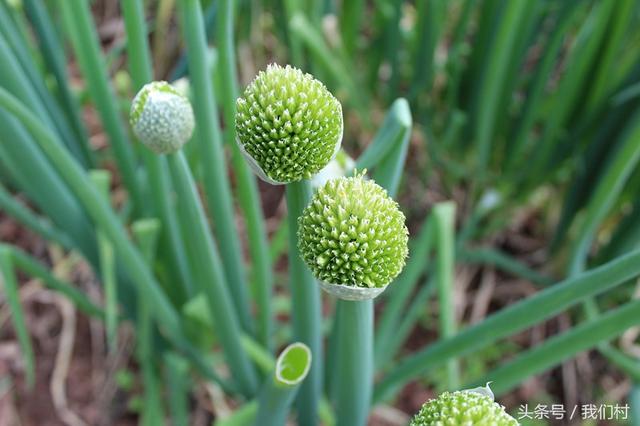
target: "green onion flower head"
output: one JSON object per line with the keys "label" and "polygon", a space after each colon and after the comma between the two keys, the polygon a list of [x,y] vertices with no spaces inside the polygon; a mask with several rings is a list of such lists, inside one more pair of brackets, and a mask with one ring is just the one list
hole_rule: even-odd
{"label": "green onion flower head", "polygon": [[504,407],[495,402],[491,392],[471,390],[467,391],[445,392],[435,399],[427,401],[416,416],[412,420],[409,426],[517,426],[518,422],[504,411]]}
{"label": "green onion flower head", "polygon": [[283,184],[310,178],[323,169],[336,154],[341,144],[343,129],[342,107],[339,102],[321,82],[291,66],[282,67],[273,63],[267,67],[266,71],[261,71],[237,101],[235,126],[237,134],[237,141],[243,153],[253,169],[260,178],[273,184]]}
{"label": "green onion flower head", "polygon": [[353,177],[344,177],[328,181],[323,187],[319,188],[299,219],[298,240],[300,253],[324,290],[345,300],[362,300],[374,298],[398,275],[404,266],[408,251],[408,233],[405,223],[405,217],[394,200],[390,198],[386,191],[371,180],[365,179],[364,174],[357,174]]}
{"label": "green onion flower head", "polygon": [[146,146],[157,154],[165,154],[177,151],[190,139],[194,128],[194,117],[192,108],[189,100],[168,83],[163,81],[157,81],[145,85],[138,93],[133,100],[130,115],[130,123],[137,138]]}

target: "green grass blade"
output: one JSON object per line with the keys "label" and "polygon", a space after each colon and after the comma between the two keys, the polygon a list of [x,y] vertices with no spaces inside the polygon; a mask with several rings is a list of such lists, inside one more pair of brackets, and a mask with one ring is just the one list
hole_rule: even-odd
{"label": "green grass blade", "polygon": [[35,357],[28,330],[27,329],[22,307],[20,303],[18,285],[12,260],[11,253],[8,248],[4,246],[0,246],[0,273],[4,290],[11,314],[13,324],[19,342],[21,353],[24,358],[27,388],[32,389],[35,383]]}
{"label": "green grass blade", "polygon": [[243,335],[240,339],[245,350],[254,363],[262,373],[267,374],[272,372],[275,366],[275,360],[270,352],[249,336]]}
{"label": "green grass blade", "polygon": [[[0,75],[3,87],[16,96],[23,100],[24,104],[40,117],[42,122],[53,132],[60,136],[57,130],[53,120],[49,115],[36,90],[32,85],[4,37],[0,36]],[[65,146],[71,149],[70,144],[65,141]]]}
{"label": "green grass blade", "polygon": [[569,266],[569,275],[581,271],[586,263],[589,250],[598,228],[610,210],[622,190],[624,185],[640,159],[640,126],[636,123],[640,115],[640,111],[631,122],[630,128],[626,132],[623,144],[611,159],[605,173],[601,178],[587,206],[585,218],[573,248]]}
{"label": "green grass blade", "polygon": [[627,355],[607,342],[602,342],[598,347],[598,351],[602,353],[612,364],[618,368],[636,383],[640,382],[640,363],[637,358]]}
{"label": "green grass blade", "polygon": [[505,79],[509,64],[511,52],[522,22],[525,17],[530,1],[511,1],[506,4],[495,35],[494,42],[491,47],[479,94],[478,99],[481,104],[479,108],[474,133],[477,152],[477,172],[482,176],[486,174],[486,168],[489,162],[491,150],[494,128],[496,122],[502,85]]}
{"label": "green grass blade", "polygon": [[192,272],[188,265],[187,253],[185,241],[179,226],[178,214],[174,200],[172,199],[173,189],[168,166],[166,158],[157,156],[155,159],[151,159],[147,164],[149,175],[151,182],[151,189],[158,207],[159,212],[159,217],[162,222],[162,230],[161,235],[162,247],[168,252],[168,256],[170,260],[171,270],[175,273],[184,293],[188,297],[193,297],[194,293],[194,280],[192,276]]}
{"label": "green grass blade", "polygon": [[235,102],[238,94],[237,83],[237,72],[235,64],[236,59],[234,49],[233,25],[234,21],[234,2],[230,0],[224,0],[219,3],[220,8],[216,27],[217,33],[220,70],[221,78],[226,84],[222,84],[221,100],[225,123],[225,137],[231,150],[233,168],[236,174],[238,200],[243,212],[247,229],[247,239],[252,243],[248,244],[252,262],[252,279],[255,298],[258,310],[256,331],[259,341],[268,348],[271,348],[271,335],[273,331],[271,304],[273,277],[268,256],[268,248],[267,235],[256,178],[251,171],[236,142],[235,127]]}
{"label": "green grass blade", "polygon": [[386,62],[390,68],[390,76],[388,86],[386,91],[387,99],[391,100],[397,95],[400,78],[400,52],[402,48],[401,20],[403,12],[404,1],[400,0],[390,2],[393,11],[389,16],[384,25],[385,37],[385,41],[384,46]]}
{"label": "green grass blade", "polygon": [[411,114],[407,103],[402,99],[398,99],[392,105],[385,116],[384,120],[378,131],[369,145],[356,161],[356,168],[360,170],[372,168],[378,164],[397,147],[403,144],[407,138],[407,133],[410,133],[411,127]]}
{"label": "green grass blade", "polygon": [[122,0],[120,2],[125,23],[125,27],[127,36],[127,55],[129,67],[135,89],[138,90],[145,84],[149,82],[153,79],[153,74],[150,54],[147,36],[147,28],[144,13],[144,2],[140,0]]}
{"label": "green grass blade", "polygon": [[[111,351],[116,351],[118,347],[117,335],[118,333],[118,296],[116,278],[116,269],[114,249],[112,243],[99,227],[97,231],[98,248],[100,260],[100,272],[102,283],[104,287],[105,309],[105,325],[108,345]],[[89,177],[96,189],[100,197],[102,197],[106,204],[110,204],[110,189],[111,177],[110,172],[103,170],[93,170],[89,172]]]}
{"label": "green grass blade", "polygon": [[118,102],[110,85],[104,60],[100,52],[99,42],[87,0],[59,0],[58,5],[62,11],[63,21],[75,50],[76,56],[89,90],[91,97],[94,101],[111,144],[118,166],[135,209],[140,210],[144,207],[142,192],[136,174],[136,160],[121,117],[119,113]]}
{"label": "green grass blade", "polygon": [[[172,279],[179,282],[187,297],[193,296],[191,285],[193,281],[185,257],[184,241],[181,237],[174,207],[170,199],[170,194],[172,193],[171,184],[165,158],[145,149],[143,153],[144,162],[146,166],[155,212],[162,222],[162,244],[164,249],[163,253],[167,253],[169,258],[170,271]],[[139,89],[153,78],[153,73],[149,48],[148,44],[146,24],[144,16],[144,3],[140,0],[126,0],[121,2],[127,36],[127,54],[129,67],[135,90]]]}
{"label": "green grass blade", "polygon": [[53,22],[44,4],[37,0],[25,0],[23,3],[39,41],[43,58],[49,69],[54,75],[57,85],[59,96],[75,132],[76,137],[87,157],[91,160],[90,165],[94,160],[87,131],[82,119],[78,102],[70,86],[68,74],[66,67],[66,59],[62,45],[54,28]]}
{"label": "green grass blade", "polygon": [[65,229],[74,243],[74,247],[78,248],[93,265],[97,264],[97,252],[95,244],[95,233],[76,197],[70,191],[68,187],[37,145],[38,141],[34,138],[11,116],[3,111],[0,115],[0,126],[2,130],[0,137],[0,157],[2,162],[13,181],[19,189],[25,192],[29,199],[61,229]]}
{"label": "green grass blade", "polygon": [[288,222],[285,216],[279,224],[276,230],[272,236],[269,248],[269,256],[273,266],[287,250],[288,230]]}
{"label": "green grass blade", "polygon": [[185,359],[173,352],[167,352],[163,358],[166,369],[166,374],[169,393],[168,397],[169,401],[169,407],[171,414],[171,418],[174,426],[185,426],[189,424],[189,408],[188,397],[189,391],[188,368],[188,364]]}
{"label": "green grass blade", "polygon": [[[161,400],[161,388],[155,368],[153,346],[153,326],[151,314],[151,308],[144,294],[138,294],[137,301],[137,317],[136,326],[137,356],[141,366],[144,386],[144,400],[141,424],[145,426],[153,426],[163,422],[164,416]],[[156,219],[143,219],[132,223],[132,233],[143,256],[148,264],[152,265],[155,259],[157,244],[160,228],[160,222]]]}
{"label": "green grass blade", "polygon": [[596,59],[601,42],[606,33],[606,25],[614,3],[610,2],[599,2],[594,5],[589,15],[582,25],[575,39],[574,45],[566,61],[565,70],[556,90],[555,100],[550,107],[545,117],[541,140],[537,142],[532,156],[527,159],[526,176],[524,176],[530,185],[536,185],[530,181],[546,174],[542,171],[548,167],[553,155],[557,140],[562,134],[567,123],[582,103],[580,102],[582,94],[590,91],[584,88],[590,83],[589,72]]}
{"label": "green grass blade", "polygon": [[347,65],[338,57],[331,50],[317,29],[308,20],[303,14],[299,13],[290,18],[289,26],[292,36],[302,41],[313,57],[330,75],[348,94],[348,102],[357,109],[361,117],[366,123],[368,120],[366,110],[366,100],[363,91],[358,88],[356,83],[348,69]]}
{"label": "green grass blade", "polygon": [[[468,45],[466,38],[470,26],[472,13],[478,2],[474,0],[464,0],[460,17],[455,26],[447,66],[449,79],[446,91],[446,104],[450,105],[452,114],[461,110],[459,95],[463,81],[463,73],[465,65],[464,57],[465,58]],[[448,118],[450,124],[453,120],[453,115]]]}
{"label": "green grass blade", "polygon": [[[402,317],[388,342],[388,345],[385,350],[389,363],[385,367],[389,367],[392,365],[390,362],[395,359],[399,352],[402,351],[405,344],[409,338],[411,333],[420,319],[424,317],[427,311],[429,298],[434,294],[435,290],[434,280],[430,279],[424,282],[411,300],[411,302],[403,312],[403,317]],[[424,326],[423,321],[420,325]]]}
{"label": "green grass blade", "polygon": [[634,7],[637,13],[637,3],[633,0],[617,1],[616,7],[611,12],[609,26],[609,32],[603,44],[597,66],[598,67],[594,67],[595,76],[591,78],[590,88],[586,108],[588,112],[592,110],[603,103],[604,99],[609,96],[614,88],[615,81],[611,77],[613,73],[613,69],[618,66],[617,59],[621,52],[622,43],[625,35],[629,29],[629,25],[633,23]]}
{"label": "green grass blade", "polygon": [[258,413],[258,401],[254,400],[243,405],[235,411],[228,417],[218,420],[217,419],[213,426],[249,426],[253,425]]}
{"label": "green grass blade", "polygon": [[527,97],[512,137],[506,148],[508,153],[505,157],[507,164],[506,169],[512,172],[514,167],[521,166],[521,162],[525,160],[524,151],[530,141],[532,128],[542,112],[545,91],[545,87],[548,83],[557,61],[557,57],[568,34],[570,27],[576,19],[577,11],[582,9],[575,6],[574,2],[569,1],[564,4],[556,19],[557,22],[545,46],[544,53],[537,67],[530,86],[527,92]]}
{"label": "green grass blade", "polygon": [[37,102],[41,104],[48,115],[42,119],[46,120],[59,135],[80,163],[87,167],[90,163],[91,156],[87,144],[87,140],[79,141],[70,126],[62,110],[56,102],[45,84],[45,79],[30,53],[31,49],[28,41],[20,37],[21,33],[8,16],[4,6],[0,3],[0,29],[16,60],[16,64],[20,67],[20,79],[28,84]]}
{"label": "green grass blade", "polygon": [[55,277],[41,264],[26,253],[15,247],[2,245],[6,249],[11,250],[13,264],[19,270],[34,278],[41,280],[46,287],[58,292],[68,298],[74,305],[77,309],[90,316],[100,319],[105,319],[105,314],[103,310],[88,299],[86,295],[71,284],[60,280]]}
{"label": "green grass blade", "polygon": [[[302,45],[299,37],[295,36],[290,28],[288,28],[286,41],[288,42],[290,60],[294,65],[299,66],[304,62],[304,59]],[[303,16],[304,11],[300,0],[283,0],[282,8],[284,12],[282,15],[284,23],[290,22],[293,17],[299,15]]]}
{"label": "green grass blade", "polygon": [[194,110],[197,126],[196,135],[202,161],[205,165],[202,169],[204,178],[205,198],[216,225],[216,233],[221,249],[221,256],[228,281],[228,286],[234,306],[243,329],[252,334],[253,329],[248,302],[248,290],[242,262],[243,258],[238,234],[234,219],[233,202],[224,157],[221,134],[218,121],[218,115],[208,65],[206,60],[207,44],[201,8],[199,0],[185,0],[178,3],[181,17],[182,31],[186,43],[190,80],[194,97]]}
{"label": "green grass blade", "polygon": [[159,323],[163,324],[168,334],[175,339],[179,339],[181,335],[180,321],[175,310],[161,291],[158,284],[145,264],[140,254],[129,241],[119,220],[104,200],[100,197],[84,172],[62,147],[55,140],[55,136],[48,131],[31,112],[27,109],[14,97],[5,90],[0,87],[0,107],[18,118],[31,132],[43,151],[54,166],[59,172],[98,227],[107,234],[114,245],[119,257],[125,265],[134,283],[145,293],[154,307],[154,311]]}
{"label": "green grass blade", "polygon": [[187,163],[182,153],[179,152],[168,157],[174,182],[181,201],[180,205],[188,217],[189,231],[185,236],[189,236],[190,244],[193,248],[193,252],[196,268],[195,273],[200,290],[207,298],[210,313],[216,327],[216,332],[229,365],[243,392],[247,395],[253,395],[257,389],[257,376],[240,342],[241,330],[237,315],[233,310],[233,304],[227,288],[227,283],[219,253],[213,240],[208,223]]}
{"label": "green grass blade", "polygon": [[[204,376],[220,384],[222,388],[231,393],[237,392],[236,388],[218,376],[208,363],[184,338],[180,321],[175,310],[171,305],[139,254],[128,239],[119,219],[99,195],[82,170],[72,159],[66,151],[55,142],[55,138],[30,112],[5,90],[0,88],[0,108],[5,109],[20,119],[33,134],[43,150],[49,157],[53,165],[62,172],[63,177],[94,221],[104,230],[112,241],[124,264],[133,283],[138,286],[138,290],[144,293],[154,307],[153,314],[170,340],[185,353]],[[53,288],[59,287],[63,293],[63,286],[48,278],[47,272],[26,260],[19,265],[42,279]],[[82,302],[74,301],[76,305],[82,306]],[[85,310],[91,315],[91,308]]]}
{"label": "green grass blade", "polygon": [[73,242],[69,239],[68,235],[53,225],[45,218],[38,216],[25,206],[19,202],[6,189],[0,182],[0,209],[8,214],[47,240],[54,242],[60,245],[64,248],[69,249],[73,248]]}
{"label": "green grass blade", "polygon": [[627,329],[640,323],[638,316],[640,308],[640,301],[636,300],[628,303],[603,315],[596,320],[586,322],[561,335],[550,339],[538,346],[525,352],[510,362],[489,373],[475,383],[485,383],[491,380],[491,388],[496,395],[504,394],[518,385],[525,379],[554,366],[582,351],[593,347],[600,342],[609,340]]}
{"label": "green grass blade", "polygon": [[612,233],[610,241],[599,251],[596,263],[603,263],[600,261],[607,261],[637,248],[640,243],[640,200],[637,200],[626,218],[622,219],[616,227],[615,231]]}
{"label": "green grass blade", "polygon": [[463,355],[475,349],[489,345],[496,341],[540,322],[590,297],[604,292],[640,274],[640,251],[636,251],[576,277],[568,279],[492,315],[482,322],[462,330],[454,337],[440,341],[408,357],[389,373],[378,385],[374,393],[374,401],[384,400],[396,389],[408,380],[424,373],[453,357]]}
{"label": "green grass blade", "polygon": [[429,257],[433,242],[433,220],[428,215],[417,237],[410,241],[410,256],[404,269],[382,296],[386,298],[384,310],[377,324],[374,342],[374,362],[376,370],[385,366],[392,357],[392,351],[388,350],[390,341],[397,332],[398,327],[405,312],[404,307],[409,300],[421,274],[429,268]]}
{"label": "green grass blade", "polygon": [[362,21],[366,13],[366,1],[364,0],[343,1],[340,10],[339,22],[341,33],[342,43],[348,55],[353,56],[355,53],[358,46],[359,31],[360,31]]}
{"label": "green grass blade", "polygon": [[391,105],[390,120],[394,121],[393,127],[398,126],[402,129],[402,136],[392,142],[395,142],[385,156],[379,160],[376,164],[373,176],[377,183],[386,189],[390,196],[394,197],[397,193],[404,168],[410,142],[411,138],[412,120],[408,102],[403,98],[399,98]]}
{"label": "green grass blade", "polygon": [[410,99],[415,99],[425,89],[431,87],[435,71],[434,63],[436,48],[441,36],[442,28],[444,26],[447,9],[447,2],[440,0],[426,0],[417,3],[417,21],[415,25],[416,31],[413,49],[415,55],[412,80],[410,91]]}
{"label": "green grass blade", "polygon": [[500,251],[489,248],[478,248],[476,249],[463,249],[459,256],[462,261],[473,264],[487,264],[518,277],[523,278],[535,284],[542,286],[548,286],[554,283],[551,278],[543,275],[515,259]]}

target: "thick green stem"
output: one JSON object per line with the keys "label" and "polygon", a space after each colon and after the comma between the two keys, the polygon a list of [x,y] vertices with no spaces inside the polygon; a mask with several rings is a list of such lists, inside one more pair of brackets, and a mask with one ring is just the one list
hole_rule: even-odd
{"label": "thick green stem", "polygon": [[216,327],[216,331],[230,368],[245,395],[253,395],[257,389],[257,375],[241,343],[241,330],[226,284],[226,280],[217,248],[213,240],[207,219],[188,165],[182,153],[179,152],[168,157],[171,170],[176,187],[176,191],[181,202],[181,207],[190,219],[186,224],[189,226],[188,233],[194,256],[197,256],[195,276],[201,291],[207,298],[210,310],[210,314]]}
{"label": "thick green stem", "polygon": [[220,7],[218,15],[217,31],[218,46],[221,80],[225,82],[222,86],[221,96],[225,125],[225,138],[231,150],[233,168],[236,174],[238,199],[244,214],[247,230],[247,234],[252,262],[252,276],[254,293],[258,309],[257,336],[260,342],[267,348],[271,348],[272,319],[271,302],[273,279],[268,252],[267,236],[256,179],[244,159],[236,142],[235,125],[235,102],[237,95],[237,74],[235,62],[233,30],[234,14],[234,2],[230,0],[223,0],[218,3]]}
{"label": "thick green stem", "polygon": [[352,301],[338,300],[336,309],[340,311],[339,315],[337,347],[337,357],[334,374],[337,426],[366,426],[371,399],[373,382],[373,300],[359,301]]}
{"label": "thick green stem", "polygon": [[[455,283],[454,278],[455,256],[455,204],[451,202],[438,203],[434,208],[433,212],[435,220],[437,261],[436,278],[439,299],[440,333],[443,338],[450,337],[456,333],[456,324],[454,299]],[[447,388],[456,389],[459,385],[459,366],[455,358],[447,361]]]}
{"label": "thick green stem", "polygon": [[252,325],[248,302],[246,279],[244,272],[240,242],[234,219],[233,205],[218,120],[218,114],[215,102],[213,89],[207,62],[208,49],[201,7],[199,0],[183,0],[178,3],[181,14],[182,31],[186,42],[190,79],[193,91],[194,109],[196,118],[198,143],[200,150],[206,202],[216,225],[216,234],[220,243],[222,259],[233,303],[243,329],[251,333]]}
{"label": "thick green stem", "polygon": [[298,396],[297,407],[299,415],[298,421],[301,426],[318,425],[317,410],[322,388],[322,346],[321,323],[322,319],[320,290],[311,272],[304,263],[299,252],[297,242],[298,219],[312,196],[309,181],[292,182],[286,186],[287,214],[289,229],[289,283],[293,301],[293,320],[294,336],[296,340],[306,344],[311,350],[314,360],[306,380],[302,385]]}

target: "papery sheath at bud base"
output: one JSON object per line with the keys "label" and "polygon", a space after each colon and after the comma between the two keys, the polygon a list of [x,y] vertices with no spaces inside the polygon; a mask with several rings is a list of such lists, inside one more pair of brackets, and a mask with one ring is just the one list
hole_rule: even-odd
{"label": "papery sheath at bud base", "polygon": [[298,242],[301,255],[325,291],[345,300],[364,300],[373,298],[380,294],[386,287],[403,269],[408,252],[408,233],[405,223],[405,218],[398,205],[383,188],[360,174],[353,177],[333,179],[317,190],[299,220]]}
{"label": "papery sheath at bud base", "polygon": [[163,81],[157,81],[145,85],[138,93],[133,100],[130,115],[130,123],[137,138],[146,146],[157,154],[167,154],[177,151],[191,138],[194,128],[194,117],[192,108],[189,100],[168,83]]}
{"label": "papery sheath at bud base", "polygon": [[274,184],[283,184],[311,178],[329,163],[340,147],[343,130],[342,108],[339,102],[321,82],[291,66],[283,67],[273,64],[267,67],[266,71],[261,71],[237,101],[235,123],[238,144],[243,154],[256,174],[265,181]]}

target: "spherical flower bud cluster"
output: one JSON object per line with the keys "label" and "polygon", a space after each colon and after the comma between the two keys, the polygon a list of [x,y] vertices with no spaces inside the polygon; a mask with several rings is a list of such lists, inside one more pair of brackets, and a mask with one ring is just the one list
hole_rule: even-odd
{"label": "spherical flower bud cluster", "polygon": [[409,426],[517,426],[518,422],[504,411],[504,407],[497,403],[488,395],[471,391],[457,391],[452,393],[446,392],[435,399],[427,401],[416,416],[412,420]]}
{"label": "spherical flower bud cluster", "polygon": [[299,219],[298,242],[301,255],[324,289],[343,299],[352,300],[362,300],[376,297],[398,275],[404,266],[408,251],[408,233],[405,223],[405,217],[394,200],[390,198],[384,189],[372,181],[365,179],[363,173],[353,177],[330,180],[317,191]]}
{"label": "spherical flower bud cluster", "polygon": [[194,128],[194,117],[192,108],[189,100],[168,83],[163,81],[156,81],[144,86],[135,97],[132,103],[130,115],[130,123],[137,138],[146,146],[157,154],[165,154],[177,151],[191,138]]}
{"label": "spherical flower bud cluster", "polygon": [[272,184],[283,184],[310,178],[328,164],[340,147],[343,129],[342,107],[338,101],[321,82],[293,67],[272,64],[259,74],[237,101],[235,123],[238,143],[243,153],[258,176]]}

